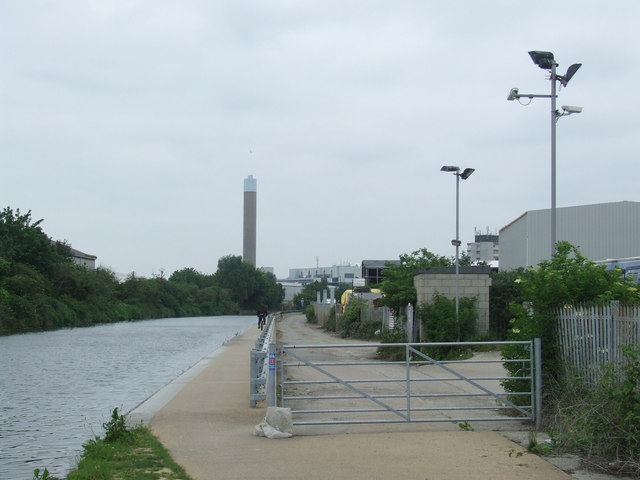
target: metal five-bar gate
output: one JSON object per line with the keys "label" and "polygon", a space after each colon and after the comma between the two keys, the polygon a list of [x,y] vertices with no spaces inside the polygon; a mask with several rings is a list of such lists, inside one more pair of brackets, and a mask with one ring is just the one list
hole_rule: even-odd
{"label": "metal five-bar gate", "polygon": [[[279,406],[291,408],[294,425],[424,422],[466,422],[518,420],[535,422],[539,426],[541,409],[540,380],[540,340],[504,342],[310,345],[283,345],[278,350]],[[428,354],[433,348],[479,347],[482,351],[465,360],[438,361]],[[396,361],[376,361],[376,351],[380,347],[404,349],[404,358]],[[516,345],[525,358],[504,360],[496,350],[508,345]],[[515,374],[520,391],[504,391],[503,382],[513,380],[505,368],[506,363],[514,364],[508,369]]]}

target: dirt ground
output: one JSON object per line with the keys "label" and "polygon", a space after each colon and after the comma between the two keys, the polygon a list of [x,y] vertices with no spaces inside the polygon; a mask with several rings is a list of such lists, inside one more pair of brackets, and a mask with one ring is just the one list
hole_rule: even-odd
{"label": "dirt ground", "polygon": [[[526,448],[533,434],[540,443],[549,438],[544,432],[535,432],[530,423],[515,420],[503,421],[460,422],[453,420],[447,421],[446,414],[440,421],[429,423],[387,423],[296,426],[296,435],[322,435],[404,432],[459,432],[464,429],[471,429],[475,431],[494,431]],[[278,344],[294,345],[361,344],[371,343],[349,339],[343,339],[307,322],[303,315],[291,315],[278,322],[277,340]],[[368,362],[376,358],[375,349],[354,347],[337,349],[302,349],[294,352],[314,361],[327,362],[339,359],[355,363]],[[581,480],[601,480],[630,478],[608,475],[588,470],[579,457],[571,455],[542,457],[575,478]],[[340,367],[339,377],[352,379],[383,378],[397,378],[404,375],[402,366],[349,365]],[[371,409],[371,400],[337,399],[319,401],[293,401],[285,405],[297,409],[331,410],[336,409]],[[296,396],[301,393],[308,395],[345,395],[344,386],[319,384],[288,385],[286,395]],[[465,375],[495,377],[504,375],[504,368],[498,363],[464,365]],[[439,391],[478,392],[475,388],[458,381],[426,382],[424,388],[428,388],[429,392]],[[330,380],[327,376],[314,372],[309,368],[288,367],[285,373],[287,381],[309,380]],[[340,414],[333,412],[305,415],[303,420],[344,420],[346,415],[351,417],[355,414]],[[420,372],[410,374],[424,377],[443,377],[443,372],[435,366],[411,368]],[[377,386],[371,394],[390,394],[398,389],[397,382]],[[362,412],[356,414],[358,418],[398,418],[392,414]],[[499,359],[498,352],[481,352],[476,358],[484,360]],[[483,415],[498,416],[495,412],[470,411],[455,413],[472,415],[476,418]],[[433,406],[433,400],[424,401],[412,399],[412,407]],[[479,406],[497,402],[492,398],[481,398],[472,400]],[[487,381],[482,384],[493,391],[500,390],[498,381]],[[462,401],[469,405],[469,400],[445,397],[444,401],[450,406]],[[403,399],[387,401],[396,408],[401,408]],[[326,371],[335,372],[329,366]],[[299,415],[296,420],[302,419]]]}

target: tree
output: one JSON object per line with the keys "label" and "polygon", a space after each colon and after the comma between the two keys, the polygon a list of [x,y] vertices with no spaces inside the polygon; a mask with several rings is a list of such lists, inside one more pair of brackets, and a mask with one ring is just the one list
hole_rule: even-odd
{"label": "tree", "polygon": [[305,284],[301,291],[295,294],[293,298],[293,303],[295,308],[303,308],[312,304],[312,303],[317,301],[317,293],[327,289],[329,285],[325,277],[320,281],[316,281]]}
{"label": "tree", "polygon": [[229,255],[220,259],[218,263],[218,269],[214,275],[216,285],[227,290],[231,299],[244,310],[256,310],[261,308],[278,309],[284,297],[284,289],[277,283],[274,275],[257,269],[250,263],[242,261],[242,257]]}
{"label": "tree", "polygon": [[[400,264],[391,264],[385,269],[383,279],[379,286],[385,296],[378,303],[390,308],[399,314],[400,310],[405,307],[410,303],[416,306],[417,294],[413,282],[413,277],[416,270],[424,268],[435,267],[445,267],[454,265],[455,259],[442,256],[433,253],[423,248],[408,254],[404,254],[400,255]],[[460,265],[470,265],[470,259],[467,255],[463,255],[460,260]]]}
{"label": "tree", "polygon": [[[555,378],[559,372],[557,358],[557,341],[555,335],[555,320],[554,309],[567,304],[602,302],[617,300],[628,303],[640,302],[640,295],[636,284],[630,280],[623,278],[619,270],[606,270],[605,265],[598,265],[580,253],[579,249],[567,242],[557,242],[555,252],[551,259],[541,262],[536,269],[522,270],[522,275],[513,280],[521,290],[520,297],[527,305],[512,303],[511,310],[513,317],[509,338],[515,340],[529,340],[541,337],[543,353],[542,358],[544,365],[543,372]],[[503,352],[506,358],[519,358],[520,353],[518,349],[510,347]]]}
{"label": "tree", "polygon": [[53,242],[41,229],[40,224],[43,220],[32,222],[30,210],[25,214],[21,214],[18,208],[15,212],[7,206],[0,214],[0,256],[9,261],[33,266],[39,271],[46,274],[51,274],[57,264],[64,261],[71,261],[70,249],[67,245],[59,242]]}

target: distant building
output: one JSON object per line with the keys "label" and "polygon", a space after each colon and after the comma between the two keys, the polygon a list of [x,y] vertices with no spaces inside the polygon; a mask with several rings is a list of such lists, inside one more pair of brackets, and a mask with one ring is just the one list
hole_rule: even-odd
{"label": "distant building", "polygon": [[98,256],[87,254],[73,248],[69,248],[72,256],[72,260],[78,265],[83,266],[89,269],[95,269],[95,262]]}
{"label": "distant building", "polygon": [[293,301],[294,296],[302,291],[304,287],[304,284],[297,282],[283,280],[278,282],[284,289],[285,295],[283,301],[288,302]]}
{"label": "distant building", "polygon": [[474,242],[467,244],[467,253],[473,263],[478,263],[482,262],[488,265],[494,265],[499,259],[499,234],[492,234],[488,232],[485,234],[480,233],[480,231],[476,229]]}
{"label": "distant building", "polygon": [[362,270],[361,275],[366,281],[366,285],[370,286],[379,284],[382,280],[384,275],[383,273],[384,269],[388,268],[388,264],[395,265],[400,264],[400,260],[362,260]]}
{"label": "distant building", "polygon": [[[577,247],[583,255],[594,261],[616,258],[624,258],[640,256],[640,202],[628,201],[556,208],[557,241],[567,241]],[[520,267],[536,266],[543,260],[550,259],[551,255],[551,213],[550,209],[526,211],[500,230],[500,270],[508,270]]]}
{"label": "distant building", "polygon": [[289,276],[286,280],[304,284],[325,280],[329,283],[337,284],[342,283],[352,284],[354,279],[360,277],[360,267],[357,265],[335,265],[328,267],[318,267],[295,268],[289,270]]}

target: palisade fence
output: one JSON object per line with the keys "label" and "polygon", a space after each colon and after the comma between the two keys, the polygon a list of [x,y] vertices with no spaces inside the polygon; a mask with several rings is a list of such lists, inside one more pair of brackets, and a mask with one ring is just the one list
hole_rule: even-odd
{"label": "palisade fence", "polygon": [[[365,305],[360,308],[360,320],[364,322],[376,321],[380,323],[381,330],[394,328],[397,321],[392,312],[388,307],[374,307],[370,305]],[[341,319],[342,315],[339,304],[334,304],[314,303],[314,307],[317,323],[323,327],[327,321],[332,310],[336,311],[336,321],[337,331],[341,331]]]}
{"label": "palisade fence", "polygon": [[617,364],[624,360],[620,346],[640,343],[640,305],[622,305],[615,301],[607,305],[567,305],[555,311],[557,319],[556,325],[560,349],[561,361],[565,369],[565,373],[582,378],[586,385],[595,385],[604,373],[603,366],[610,363]]}

